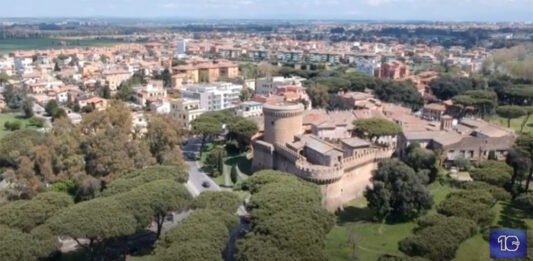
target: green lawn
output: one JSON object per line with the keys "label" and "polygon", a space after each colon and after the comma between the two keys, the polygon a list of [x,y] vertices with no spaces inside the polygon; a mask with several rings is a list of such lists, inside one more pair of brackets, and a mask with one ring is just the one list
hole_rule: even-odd
{"label": "green lawn", "polygon": [[[498,124],[502,126],[507,127],[507,119],[501,117],[497,115],[492,115],[488,117],[485,119],[491,122]],[[521,125],[524,120],[526,116],[524,116],[519,118],[511,120],[511,128],[518,132],[520,131]],[[524,128],[524,132],[532,132],[533,130],[533,116],[529,117],[528,121],[525,126]]]}
{"label": "green lawn", "polygon": [[[493,211],[497,214],[491,225],[495,225],[507,228],[522,228],[533,229],[533,218],[525,213],[521,210],[514,207],[508,202],[499,202],[493,207]],[[484,240],[481,233],[478,234],[462,243],[456,253],[456,257],[452,261],[461,261],[466,260],[479,261],[490,260],[490,250],[488,242]]]}
{"label": "green lawn", "polygon": [[[79,47],[83,48],[88,47],[92,47],[109,46],[121,43],[124,43],[120,40],[102,39],[90,39],[86,38],[82,39],[64,38],[39,38],[35,39],[0,39],[0,53],[8,53],[17,50],[49,49],[74,48]],[[65,45],[60,44],[64,43]]]}
{"label": "green lawn", "polygon": [[5,129],[3,124],[7,121],[13,121],[17,120],[22,122],[22,126],[21,129],[24,128],[34,128],[28,126],[28,119],[27,119],[21,116],[23,115],[19,113],[0,113],[0,138],[2,138],[7,134],[11,132],[11,131]]}
{"label": "green lawn", "polygon": [[[353,260],[361,260],[376,261],[380,255],[389,254],[401,256],[404,255],[398,249],[398,242],[404,238],[413,234],[413,230],[416,226],[415,221],[400,223],[380,223],[372,221],[373,213],[366,207],[367,203],[364,197],[362,197],[350,202],[344,206],[344,212],[338,215],[338,224],[327,234],[326,245],[330,261]],[[453,189],[445,182],[441,183],[437,181],[427,186],[433,196],[435,203],[433,209],[429,213],[435,212],[435,206],[443,200]]]}

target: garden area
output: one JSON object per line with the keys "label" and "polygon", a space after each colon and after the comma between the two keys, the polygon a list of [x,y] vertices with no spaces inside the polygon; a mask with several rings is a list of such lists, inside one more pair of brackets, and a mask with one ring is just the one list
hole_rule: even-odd
{"label": "garden area", "polygon": [[212,177],[213,181],[222,187],[231,188],[237,190],[241,190],[242,182],[246,180],[252,174],[251,169],[251,159],[248,158],[249,151],[241,152],[238,148],[234,147],[231,142],[227,143],[231,145],[217,145],[214,141],[206,144],[205,148],[202,150],[202,154],[200,158],[200,165],[202,166],[202,170]]}
{"label": "garden area", "polygon": [[[367,200],[363,196],[350,202],[344,206],[344,211],[339,214],[337,223],[327,236],[326,247],[331,260],[367,260],[371,261],[378,260],[380,256],[387,254],[397,256],[406,256],[399,249],[399,242],[403,239],[413,235],[413,231],[417,226],[417,220],[406,222],[378,222],[373,220],[374,214],[367,206]],[[533,228],[533,217],[528,215],[525,211],[516,207],[509,201],[499,201],[490,209],[496,214],[489,227],[522,227]],[[452,260],[457,261],[470,260],[475,261],[490,260],[489,244],[483,237],[483,232],[478,232],[460,244],[455,256]],[[444,200],[449,193],[458,190],[448,181],[436,181],[428,186],[434,201],[433,207],[425,215],[437,214],[436,206]]]}
{"label": "garden area", "polygon": [[30,118],[26,118],[23,114],[19,113],[0,113],[0,139],[6,135],[16,130],[25,128],[36,129],[44,126],[44,119],[35,117]]}
{"label": "garden area", "polygon": [[[326,247],[331,260],[367,260],[390,261],[433,260],[490,260],[488,238],[491,228],[506,228],[529,229],[528,238],[533,237],[533,196],[528,185],[531,174],[527,163],[531,158],[523,151],[513,150],[509,152],[507,162],[491,160],[469,164],[460,168],[461,173],[467,173],[471,179],[459,179],[452,177],[457,171],[447,172],[439,166],[435,153],[416,144],[412,144],[408,147],[405,161],[390,159],[380,161],[373,175],[372,184],[365,192],[364,197],[360,197],[346,204],[337,213],[337,222],[333,229],[327,234]],[[523,147],[527,144],[533,144],[533,139],[519,139],[516,147]],[[530,246],[529,255],[533,254]]]}
{"label": "garden area", "polygon": [[[407,236],[412,235],[412,230],[417,226],[415,221],[399,223],[400,222],[378,222],[373,220],[374,214],[367,206],[367,201],[363,196],[350,202],[344,206],[344,211],[339,214],[337,223],[327,236],[327,241],[326,245],[331,260],[377,260],[382,254],[402,255],[398,248],[398,242]],[[453,188],[445,181],[442,182],[436,181],[428,186],[435,203],[434,207],[427,213],[432,213],[436,212],[435,205],[441,202]]]}

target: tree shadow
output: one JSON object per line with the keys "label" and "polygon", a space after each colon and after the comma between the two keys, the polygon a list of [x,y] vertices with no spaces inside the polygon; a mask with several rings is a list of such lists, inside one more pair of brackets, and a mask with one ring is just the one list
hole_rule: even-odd
{"label": "tree shadow", "polygon": [[344,210],[340,211],[337,213],[338,217],[338,222],[336,222],[340,225],[350,222],[371,222],[375,221],[374,218],[374,212],[370,209],[368,207],[364,207],[364,208],[352,206],[349,206],[344,208]]}
{"label": "tree shadow", "polygon": [[15,115],[14,118],[18,120],[27,120],[31,118],[32,117],[27,117],[24,115]]}
{"label": "tree shadow", "polygon": [[528,217],[524,211],[512,205],[512,203],[506,202],[501,204],[504,206],[500,214],[501,218],[498,223],[501,227],[512,228],[528,228],[527,223],[522,220]]}
{"label": "tree shadow", "polygon": [[242,156],[232,157],[228,158],[225,162],[226,165],[232,166],[237,165],[241,173],[245,174],[245,175],[249,176],[253,174],[251,170],[251,168],[252,160],[247,159],[245,155],[240,155]]}

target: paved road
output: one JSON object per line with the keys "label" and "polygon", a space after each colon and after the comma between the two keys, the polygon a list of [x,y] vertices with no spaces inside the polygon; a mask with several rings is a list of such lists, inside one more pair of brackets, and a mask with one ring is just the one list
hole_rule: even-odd
{"label": "paved road", "polygon": [[[187,156],[188,153],[199,153],[201,144],[201,138],[193,137],[189,138],[187,144],[182,148],[184,156],[185,161],[189,166],[189,179],[186,185],[187,187],[194,196],[196,196],[200,193],[207,190],[216,191],[220,191],[221,189],[205,172],[201,171],[197,161],[188,159]],[[207,182],[211,185],[207,188],[203,187],[202,184],[203,182]]]}

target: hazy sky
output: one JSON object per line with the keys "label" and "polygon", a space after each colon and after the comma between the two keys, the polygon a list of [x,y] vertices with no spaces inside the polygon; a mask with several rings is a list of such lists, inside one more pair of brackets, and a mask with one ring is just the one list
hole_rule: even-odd
{"label": "hazy sky", "polygon": [[369,19],[392,20],[432,20],[455,21],[533,21],[533,0],[0,0],[1,5],[0,12],[0,17],[23,17],[82,16],[86,17],[95,16],[120,17],[171,17],[194,18],[243,18],[314,19]]}

